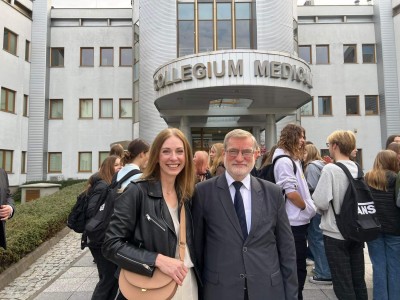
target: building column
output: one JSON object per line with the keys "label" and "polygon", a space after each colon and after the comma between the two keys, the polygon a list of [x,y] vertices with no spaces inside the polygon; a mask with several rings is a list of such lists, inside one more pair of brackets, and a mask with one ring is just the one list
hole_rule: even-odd
{"label": "building column", "polygon": [[274,114],[267,114],[266,116],[265,135],[265,146],[267,150],[271,149],[271,147],[277,143],[276,128],[276,119]]}
{"label": "building column", "polygon": [[254,126],[252,129],[253,135],[255,138],[258,144],[259,146],[260,144],[260,136],[261,128],[258,126]]}
{"label": "building column", "polygon": [[184,134],[189,142],[190,145],[192,145],[191,129],[189,124],[189,120],[187,116],[182,116],[180,120],[180,123],[179,128]]}

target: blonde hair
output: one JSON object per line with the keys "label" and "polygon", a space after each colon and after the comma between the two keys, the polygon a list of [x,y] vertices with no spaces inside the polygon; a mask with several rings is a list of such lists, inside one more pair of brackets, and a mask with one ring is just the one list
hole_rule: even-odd
{"label": "blonde hair", "polygon": [[386,191],[387,181],[386,173],[389,171],[396,175],[399,171],[399,166],[397,158],[397,154],[391,150],[381,150],[377,155],[374,162],[372,170],[368,172],[365,176],[366,183],[371,187],[382,191]]}
{"label": "blonde hair", "polygon": [[224,160],[223,152],[224,146],[222,143],[214,143],[210,149],[210,152],[212,148],[213,149],[215,150],[215,155],[213,159],[212,160],[210,155],[209,158],[209,169],[212,176],[215,176],[216,172],[217,169],[219,165],[223,164]]}
{"label": "blonde hair", "polygon": [[184,146],[185,158],[185,165],[182,171],[176,177],[175,185],[181,202],[183,202],[191,198],[194,192],[195,176],[194,166],[192,153],[190,145],[183,132],[176,128],[168,128],[161,131],[156,137],[150,148],[149,159],[147,166],[143,173],[142,178],[149,180],[160,180],[160,172],[159,157],[162,146],[167,139],[174,136],[181,140]]}
{"label": "blonde hair", "polygon": [[339,148],[341,153],[346,156],[350,156],[351,152],[356,148],[356,140],[355,136],[352,131],[337,130],[332,133],[328,136],[328,143],[338,145]]}
{"label": "blonde hair", "polygon": [[304,159],[304,164],[305,168],[310,162],[317,160],[321,160],[322,162],[322,158],[319,151],[314,144],[307,144],[305,147],[305,151],[307,152],[307,156],[305,160]]}

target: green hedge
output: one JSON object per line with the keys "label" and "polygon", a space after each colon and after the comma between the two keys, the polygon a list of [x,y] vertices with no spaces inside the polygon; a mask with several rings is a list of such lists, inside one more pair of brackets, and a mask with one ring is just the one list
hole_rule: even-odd
{"label": "green hedge", "polygon": [[65,188],[51,195],[43,197],[25,204],[16,204],[16,213],[12,219],[6,222],[7,250],[0,248],[0,273],[14,263],[18,261],[23,257],[34,250],[45,241],[56,235],[62,229],[66,226],[66,221],[69,213],[76,200],[77,195],[84,190],[86,182],[82,182]]}

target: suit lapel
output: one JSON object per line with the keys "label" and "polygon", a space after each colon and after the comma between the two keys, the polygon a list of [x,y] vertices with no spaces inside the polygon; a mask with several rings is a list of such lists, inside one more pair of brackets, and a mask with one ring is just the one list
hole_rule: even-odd
{"label": "suit lapel", "polygon": [[264,198],[265,196],[261,187],[261,186],[257,180],[252,176],[251,177],[251,226],[249,234],[249,238],[251,237],[256,230],[262,219],[263,210],[262,210]]}
{"label": "suit lapel", "polygon": [[217,182],[218,191],[217,189],[218,197],[218,198],[222,205],[228,218],[237,232],[241,237],[243,240],[243,235],[240,226],[239,222],[233,203],[227,182],[226,178],[225,173],[221,175],[218,177]]}

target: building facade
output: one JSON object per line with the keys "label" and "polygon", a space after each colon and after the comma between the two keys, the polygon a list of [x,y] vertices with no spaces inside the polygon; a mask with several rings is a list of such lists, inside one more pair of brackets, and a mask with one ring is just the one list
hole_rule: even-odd
{"label": "building facade", "polygon": [[169,126],[182,128],[195,150],[208,149],[213,143],[221,141],[226,133],[233,128],[249,129],[267,149],[275,143],[281,128],[290,121],[300,124],[306,129],[307,136],[325,155],[327,150],[325,144],[327,135],[337,129],[351,130],[356,134],[359,161],[366,170],[371,168],[375,155],[382,147],[388,135],[400,132],[399,76],[400,66],[400,0],[381,0],[361,5],[315,5],[311,0],[300,6],[294,0],[195,0],[133,1],[124,8],[104,8],[96,6],[83,8],[52,7],[48,0],[0,0],[0,36],[3,40],[3,49],[0,53],[0,77],[1,98],[0,127],[3,133],[0,138],[0,166],[8,170],[11,185],[17,185],[29,180],[86,178],[97,169],[109,150],[110,144],[139,137],[151,142],[159,130]]}

